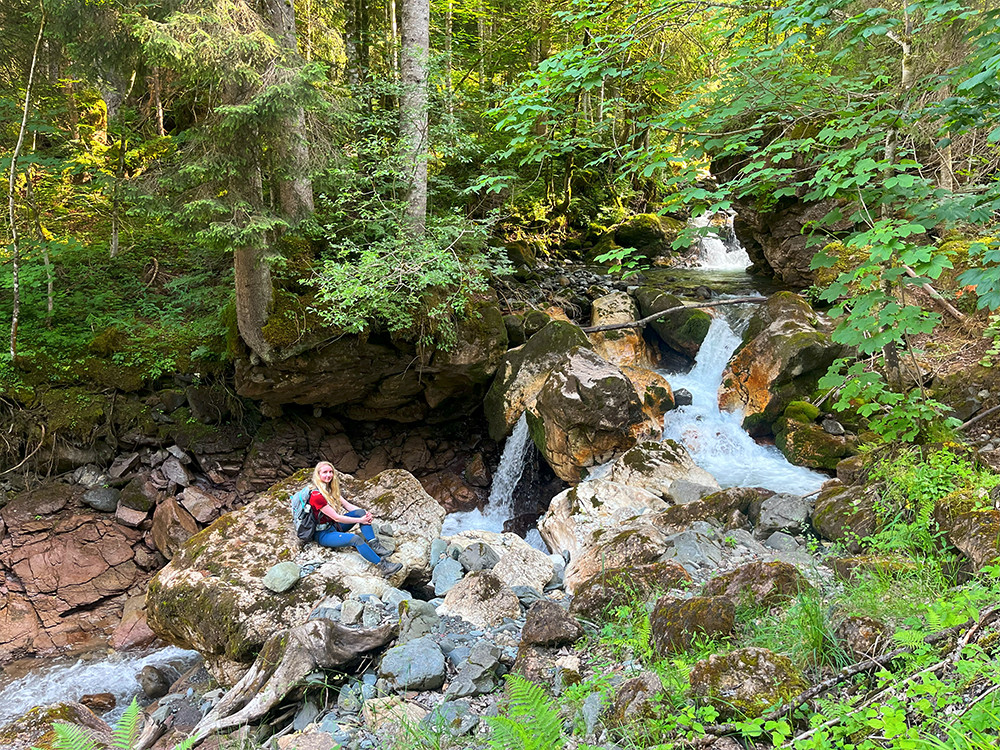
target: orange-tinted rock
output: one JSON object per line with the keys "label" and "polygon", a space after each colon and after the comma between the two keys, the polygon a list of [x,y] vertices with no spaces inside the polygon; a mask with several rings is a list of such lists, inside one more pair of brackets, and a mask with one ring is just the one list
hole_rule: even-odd
{"label": "orange-tinted rock", "polygon": [[770,606],[788,601],[801,593],[812,592],[813,588],[795,566],[781,561],[769,562],[755,561],[714,578],[707,583],[703,592],[705,596],[724,596],[737,604],[746,603]]}
{"label": "orange-tinted rock", "polygon": [[664,597],[658,601],[650,617],[651,638],[654,649],[661,656],[665,657],[671,654],[685,651],[699,635],[709,639],[727,636],[732,632],[735,624],[735,607],[730,599],[723,597],[694,597],[687,599]]}
{"label": "orange-tinted rock", "polygon": [[668,561],[642,565],[628,565],[624,567],[608,568],[588,579],[577,588],[569,611],[592,620],[601,620],[615,607],[638,601],[647,601],[654,593],[685,585],[691,581],[690,575],[676,562]]}

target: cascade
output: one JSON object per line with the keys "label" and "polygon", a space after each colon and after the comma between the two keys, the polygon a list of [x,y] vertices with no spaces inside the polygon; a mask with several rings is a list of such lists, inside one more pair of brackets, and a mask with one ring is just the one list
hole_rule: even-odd
{"label": "cascade", "polygon": [[116,708],[102,718],[112,724],[119,718],[134,697],[143,691],[135,676],[147,665],[161,666],[168,664],[183,671],[192,665],[198,657],[198,653],[171,646],[153,652],[140,655],[133,653],[114,653],[107,657],[93,660],[76,659],[71,662],[60,659],[0,686],[0,726],[19,717],[33,707],[68,701],[78,701],[83,695],[110,692],[116,697]]}
{"label": "cascade", "polygon": [[734,218],[732,214],[724,213],[725,223],[721,225],[712,221],[719,215],[706,213],[691,220],[691,226],[701,228],[714,227],[699,239],[699,257],[698,268],[717,270],[735,270],[742,271],[752,264],[747,252],[736,237],[733,225]]}
{"label": "cascade", "polygon": [[526,412],[522,414],[505,444],[501,458],[493,479],[488,500],[484,510],[451,513],[445,519],[442,530],[442,536],[449,536],[465,530],[476,529],[502,533],[504,523],[512,516],[514,492],[524,471],[531,443],[527,422]]}
{"label": "cascade", "polygon": [[718,408],[718,393],[726,365],[741,340],[724,314],[718,314],[713,321],[692,369],[686,373],[672,373],[660,371],[668,380],[675,391],[683,387],[692,393],[693,404],[668,412],[665,420],[663,438],[670,438],[684,445],[698,465],[711,473],[722,486],[764,487],[773,491],[804,495],[817,491],[828,476],[789,463],[777,448],[756,443],[742,428],[742,414],[723,412]]}

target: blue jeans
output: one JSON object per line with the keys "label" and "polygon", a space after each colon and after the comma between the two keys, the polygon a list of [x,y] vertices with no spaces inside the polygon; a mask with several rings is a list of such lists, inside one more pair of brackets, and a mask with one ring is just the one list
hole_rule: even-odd
{"label": "blue jeans", "polygon": [[[381,558],[373,551],[369,545],[359,540],[357,534],[349,532],[356,524],[344,524],[337,522],[333,522],[325,529],[317,530],[313,539],[322,546],[334,548],[349,546],[354,546],[366,561],[375,564],[381,562]],[[367,542],[375,541],[375,535],[371,525],[363,524],[359,527],[361,534]],[[364,518],[365,510],[357,509],[343,515],[358,518]]]}

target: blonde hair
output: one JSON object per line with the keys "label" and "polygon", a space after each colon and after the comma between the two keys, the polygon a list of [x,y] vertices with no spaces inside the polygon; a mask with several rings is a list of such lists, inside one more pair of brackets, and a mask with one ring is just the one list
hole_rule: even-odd
{"label": "blonde hair", "polygon": [[[339,477],[335,468],[330,462],[322,461],[315,466],[311,479],[311,483],[324,497],[330,505],[338,505],[340,501],[340,490]],[[333,471],[333,477],[329,484],[324,483],[319,477],[320,468],[328,465]]]}

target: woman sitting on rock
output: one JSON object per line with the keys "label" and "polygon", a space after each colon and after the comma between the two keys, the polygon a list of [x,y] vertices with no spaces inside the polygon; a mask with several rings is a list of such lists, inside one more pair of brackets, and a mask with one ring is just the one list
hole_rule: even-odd
{"label": "woman sitting on rock", "polygon": [[[313,538],[320,545],[333,548],[349,546],[355,547],[364,559],[374,564],[383,576],[388,577],[400,570],[403,565],[382,559],[390,554],[376,538],[372,526],[373,517],[371,513],[352,504],[344,498],[340,490],[339,479],[333,465],[326,461],[316,464],[311,480],[312,490],[309,497],[309,503],[317,523],[317,529]],[[360,523],[360,534],[348,531]]]}

